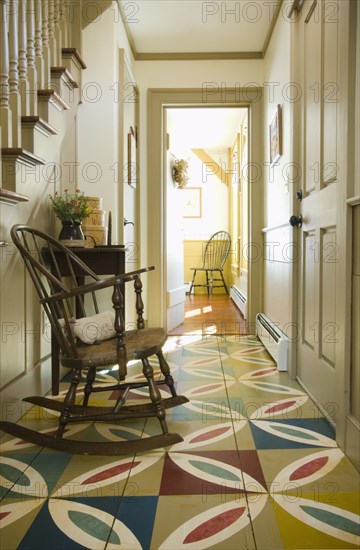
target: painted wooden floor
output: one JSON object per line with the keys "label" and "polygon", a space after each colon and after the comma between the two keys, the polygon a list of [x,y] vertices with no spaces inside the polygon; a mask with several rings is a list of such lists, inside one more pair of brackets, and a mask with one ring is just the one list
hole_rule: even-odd
{"label": "painted wooden floor", "polygon": [[[359,475],[336,444],[333,429],[298,383],[277,370],[275,363],[256,337],[178,335],[169,337],[164,350],[174,378],[178,394],[185,395],[190,401],[166,411],[169,430],[182,435],[183,441],[170,447],[124,456],[80,456],[43,449],[6,435],[1,439],[0,452],[0,544],[2,550],[173,550],[333,550],[358,549],[360,544],[359,517]],[[156,417],[121,423],[73,424],[66,437],[106,441],[147,437],[159,433],[159,423]],[[53,412],[33,407],[20,422],[44,430],[54,430],[58,420]],[[104,385],[104,392],[93,397],[99,405],[115,404],[118,393],[105,389],[116,380],[116,370],[111,368],[98,374],[98,384]],[[148,400],[146,387],[129,391],[129,403]],[[142,365],[133,363],[129,368],[129,375],[139,380]],[[160,375],[155,357],[152,361],[156,376]],[[64,380],[61,384],[61,397],[68,383]],[[164,397],[170,394],[165,385],[161,387]]]}

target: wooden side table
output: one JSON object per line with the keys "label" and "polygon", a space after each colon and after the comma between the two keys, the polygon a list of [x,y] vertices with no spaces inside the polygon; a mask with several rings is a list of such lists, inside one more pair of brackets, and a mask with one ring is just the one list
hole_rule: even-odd
{"label": "wooden side table", "polygon": [[[99,246],[92,248],[72,248],[71,250],[97,275],[119,275],[125,273],[125,245],[111,245],[109,246]],[[59,377],[60,369],[59,352],[60,352],[57,340],[52,333],[51,340],[52,376],[52,395],[58,395],[59,391]],[[64,254],[58,251],[55,254],[59,267],[61,276],[65,277],[70,275],[68,266]],[[84,284],[84,271],[76,265],[75,272],[79,285]],[[53,267],[50,254],[47,253],[46,249],[43,249],[43,255],[54,275],[57,275],[53,271]]]}

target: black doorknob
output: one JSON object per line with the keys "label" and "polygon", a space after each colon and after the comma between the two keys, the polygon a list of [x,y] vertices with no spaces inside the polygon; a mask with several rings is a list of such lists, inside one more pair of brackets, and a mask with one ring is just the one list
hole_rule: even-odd
{"label": "black doorknob", "polygon": [[302,225],[303,219],[301,214],[298,216],[296,216],[294,215],[290,217],[289,222],[292,227],[301,227]]}

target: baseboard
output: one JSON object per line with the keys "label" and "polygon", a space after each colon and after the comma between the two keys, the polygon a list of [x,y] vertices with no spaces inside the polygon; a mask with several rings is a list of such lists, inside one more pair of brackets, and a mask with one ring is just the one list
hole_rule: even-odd
{"label": "baseboard", "polygon": [[[1,420],[5,420],[11,422],[17,422],[33,405],[23,402],[22,399],[29,396],[34,395],[44,396],[51,390],[51,358],[49,355],[36,365],[30,372],[14,381],[3,389],[0,394],[1,403],[0,414]],[[60,373],[60,377],[68,371],[64,369],[64,371]]]}
{"label": "baseboard", "polygon": [[359,422],[356,421],[356,419],[351,417],[352,416],[347,416],[346,421],[346,434],[345,439],[346,443],[346,455],[358,471],[360,472],[360,429]]}

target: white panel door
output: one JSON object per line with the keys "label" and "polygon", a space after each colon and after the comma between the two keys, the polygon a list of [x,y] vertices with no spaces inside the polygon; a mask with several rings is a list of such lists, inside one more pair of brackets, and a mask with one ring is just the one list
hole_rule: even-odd
{"label": "white panel door", "polygon": [[302,48],[299,57],[299,75],[303,90],[301,111],[302,129],[299,147],[302,177],[302,198],[300,209],[302,217],[302,227],[295,227],[294,231],[300,231],[301,257],[299,261],[298,342],[297,372],[298,377],[319,404],[335,422],[337,413],[336,392],[336,347],[339,336],[336,302],[341,282],[337,280],[337,265],[339,258],[337,212],[338,188],[343,182],[339,181],[337,152],[338,142],[337,117],[338,101],[338,17],[332,17],[329,8],[335,4],[325,0],[320,2],[305,2],[303,9],[302,18],[298,25],[298,47]]}

